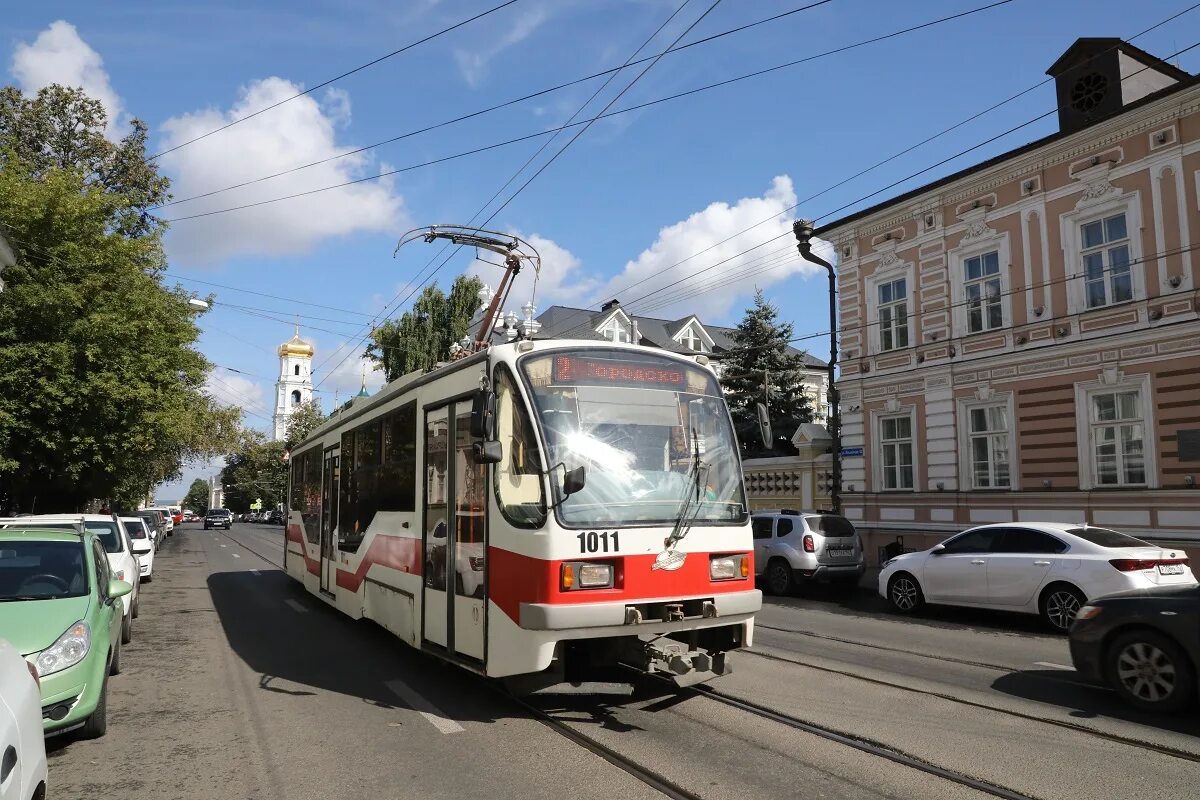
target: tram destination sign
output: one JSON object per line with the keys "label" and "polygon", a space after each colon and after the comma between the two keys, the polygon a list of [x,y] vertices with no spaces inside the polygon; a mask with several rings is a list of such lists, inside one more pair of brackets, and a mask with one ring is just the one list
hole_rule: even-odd
{"label": "tram destination sign", "polygon": [[664,389],[685,389],[687,385],[687,375],[684,368],[665,364],[659,365],[642,362],[590,358],[568,355],[557,355],[553,363],[553,382],[558,385],[570,384],[581,385],[617,385],[640,386]]}

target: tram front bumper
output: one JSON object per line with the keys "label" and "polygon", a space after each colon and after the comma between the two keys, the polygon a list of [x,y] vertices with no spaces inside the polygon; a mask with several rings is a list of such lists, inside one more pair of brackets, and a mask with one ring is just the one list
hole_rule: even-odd
{"label": "tram front bumper", "polygon": [[756,589],[725,593],[705,597],[644,599],[568,604],[521,603],[519,626],[528,630],[549,631],[626,626],[632,628],[651,625],[701,623],[707,620],[722,620],[727,623],[752,616],[762,608],[762,592]]}

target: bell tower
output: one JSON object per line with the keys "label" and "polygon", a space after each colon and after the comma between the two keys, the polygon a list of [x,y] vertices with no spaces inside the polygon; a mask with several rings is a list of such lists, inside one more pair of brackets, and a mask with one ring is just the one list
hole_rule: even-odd
{"label": "bell tower", "polygon": [[276,400],[273,418],[273,439],[278,441],[285,438],[290,417],[299,406],[310,401],[313,393],[311,371],[314,348],[300,338],[298,325],[294,337],[279,346],[280,371],[276,386]]}

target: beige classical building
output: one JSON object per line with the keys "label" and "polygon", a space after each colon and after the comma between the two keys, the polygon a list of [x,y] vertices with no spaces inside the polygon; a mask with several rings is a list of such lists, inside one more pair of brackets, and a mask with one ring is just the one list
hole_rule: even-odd
{"label": "beige classical building", "polygon": [[837,248],[843,361],[839,383],[843,418],[843,498],[846,512],[878,545],[904,534],[907,548],[921,547],[974,523],[1029,520],[1085,521],[1161,539],[1200,541],[1200,292],[1200,146],[1200,80],[1118,39],[1080,39],[1048,71],[1058,83],[1059,132],[825,226],[817,232]]}

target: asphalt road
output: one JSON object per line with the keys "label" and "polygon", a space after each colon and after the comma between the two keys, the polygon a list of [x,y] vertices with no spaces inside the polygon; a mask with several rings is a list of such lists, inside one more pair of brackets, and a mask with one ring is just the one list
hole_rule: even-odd
{"label": "asphalt road", "polygon": [[[236,525],[229,533],[185,525],[165,544],[156,561],[155,582],[145,585],[133,642],[124,652],[124,673],[111,681],[109,735],[98,741],[49,740],[51,798],[487,798],[635,798],[663,796],[614,762],[617,753],[694,796],[709,798],[961,798],[989,796],[959,784],[719,702],[716,698],[643,686],[633,698],[537,698],[533,704],[581,737],[609,748],[610,761],[536,718],[486,682],[414,652],[371,623],[351,621],[305,593],[281,572],[282,534],[278,527]],[[722,694],[749,699],[776,712],[1037,798],[1111,798],[1194,795],[1200,782],[1200,716],[1151,719],[1128,711],[1106,691],[1082,685],[1068,668],[1065,640],[1045,634],[1021,618],[935,611],[913,620],[883,613],[867,592],[847,598],[819,593],[769,601],[760,618],[754,651],[739,654],[733,674],[711,684]]]}

